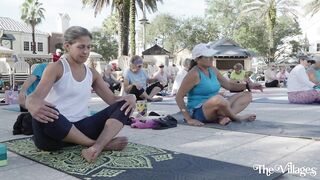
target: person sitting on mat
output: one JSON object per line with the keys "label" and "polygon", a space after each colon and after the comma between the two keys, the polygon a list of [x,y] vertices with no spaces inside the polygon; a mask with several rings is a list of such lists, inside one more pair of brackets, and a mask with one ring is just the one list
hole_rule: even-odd
{"label": "person sitting on mat", "polygon": [[276,68],[275,64],[273,63],[269,63],[269,65],[267,69],[267,71],[266,69],[264,73],[265,75],[265,86],[268,87],[279,87],[279,81],[276,75],[277,75]]}
{"label": "person sitting on mat", "polygon": [[246,81],[246,73],[243,69],[243,65],[240,63],[238,63],[234,65],[233,69],[235,69],[231,72],[230,76],[230,80],[233,82],[242,83]]}
{"label": "person sitting on mat", "polygon": [[157,81],[161,84],[163,88],[162,87],[161,92],[164,88],[168,87],[169,80],[172,80],[173,77],[165,70],[165,67],[163,63],[159,63],[158,67],[159,67],[158,71],[155,72],[152,76],[152,78],[157,79]]}
{"label": "person sitting on mat", "polygon": [[[26,105],[33,118],[32,122],[34,135],[34,143],[40,150],[52,151],[60,149],[66,146],[77,144],[89,147],[82,150],[81,154],[85,158],[87,162],[94,162],[103,150],[121,150],[127,146],[127,137],[115,137],[123,127],[123,125],[129,121],[129,117],[135,107],[136,99],[134,95],[129,95],[121,97],[114,95],[106,85],[101,76],[95,69],[89,68],[84,64],[89,55],[92,37],[91,33],[85,28],[78,26],[72,26],[65,31],[64,36],[64,48],[67,52],[65,56],[58,61],[48,65],[44,72],[41,80],[35,91],[26,98]],[[91,116],[88,108],[92,88],[109,106]]]}
{"label": "person sitting on mat", "polygon": [[49,63],[42,63],[38,65],[35,68],[32,73],[26,80],[23,84],[19,93],[18,100],[19,100],[20,112],[28,112],[28,111],[25,106],[26,96],[30,95],[36,88],[40,81],[43,73],[48,64]]}
{"label": "person sitting on mat", "polygon": [[[250,92],[242,92],[235,94],[226,100],[220,95],[218,94],[221,86],[225,88],[225,89],[237,91],[248,89],[258,89],[262,91],[262,87],[261,84],[249,82],[243,83],[235,83],[223,77],[221,73],[213,65],[213,55],[215,51],[211,49],[207,44],[202,43],[195,46],[192,51],[192,60],[189,71],[182,83],[176,96],[176,102],[182,113],[186,122],[190,125],[200,126],[206,123],[214,122],[222,125],[226,125],[231,121],[252,121],[256,119],[256,114],[249,114],[240,116],[238,113],[244,110],[248,106],[252,99],[252,96]],[[184,100],[184,95],[187,95],[187,108],[184,101]]]}
{"label": "person sitting on mat", "polygon": [[[160,92],[163,88],[163,86],[159,81],[158,83],[156,78],[149,78],[146,73],[142,68],[143,63],[143,59],[140,56],[136,55],[131,57],[130,62],[130,68],[125,70],[124,75],[124,89],[126,93],[130,94],[134,94],[138,100],[158,101],[162,101],[162,98],[154,98],[154,96]],[[147,88],[147,83],[154,83],[149,86]]]}
{"label": "person sitting on mat", "polygon": [[181,69],[178,71],[177,75],[174,80],[174,82],[172,86],[172,90],[171,95],[176,95],[176,92],[177,94],[179,88],[180,88],[182,81],[188,72],[188,69],[190,65],[191,59],[187,58],[183,60],[182,65],[183,65]]}
{"label": "person sitting on mat", "polygon": [[102,72],[102,77],[105,82],[108,83],[110,89],[114,94],[115,90],[116,90],[120,91],[121,89],[121,82],[116,79],[112,73],[113,71],[112,65],[108,64],[107,64],[104,69],[103,74]]}
{"label": "person sitting on mat", "polygon": [[320,91],[317,91],[315,88],[320,85],[319,83],[316,84],[310,80],[307,74],[306,69],[306,68],[310,66],[310,65],[315,62],[307,56],[300,56],[300,64],[297,65],[290,71],[287,83],[288,99],[290,103],[305,104],[320,103]]}

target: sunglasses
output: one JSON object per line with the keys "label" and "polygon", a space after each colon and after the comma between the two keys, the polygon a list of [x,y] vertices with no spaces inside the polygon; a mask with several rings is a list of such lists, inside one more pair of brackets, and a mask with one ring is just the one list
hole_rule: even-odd
{"label": "sunglasses", "polygon": [[164,66],[159,66],[159,68],[164,68]]}
{"label": "sunglasses", "polygon": [[141,68],[143,66],[141,65],[137,65],[137,68]]}

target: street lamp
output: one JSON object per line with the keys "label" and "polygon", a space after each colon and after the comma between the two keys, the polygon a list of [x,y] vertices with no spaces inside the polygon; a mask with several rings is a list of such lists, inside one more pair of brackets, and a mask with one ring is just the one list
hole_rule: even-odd
{"label": "street lamp", "polygon": [[146,48],[146,24],[149,24],[148,19],[146,17],[145,4],[145,0],[141,1],[143,2],[143,9],[142,7],[143,14],[143,18],[139,20],[140,22],[143,26],[143,37],[142,41],[143,47],[143,52]]}

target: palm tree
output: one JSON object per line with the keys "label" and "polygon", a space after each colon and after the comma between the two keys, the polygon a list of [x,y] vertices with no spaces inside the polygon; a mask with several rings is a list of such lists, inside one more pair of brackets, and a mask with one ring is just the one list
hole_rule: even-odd
{"label": "palm tree", "polygon": [[44,18],[44,14],[45,9],[41,7],[43,5],[37,0],[24,0],[26,1],[22,4],[21,11],[22,13],[21,18],[26,24],[31,26],[32,30],[32,44],[33,54],[36,54],[35,32],[35,26],[41,23]]}
{"label": "palm tree", "polygon": [[[136,2],[141,10],[142,10],[145,8],[150,12],[156,12],[157,10],[157,2],[164,2],[161,0],[130,0],[130,29],[130,51],[131,55],[135,55],[135,51],[136,47],[135,38],[136,31],[135,31],[136,13]],[[144,2],[146,7],[143,7],[144,5],[143,1]]]}
{"label": "palm tree", "polygon": [[255,1],[248,3],[245,4],[243,13],[255,13],[255,15],[259,14],[262,20],[263,18],[266,22],[268,35],[269,42],[269,46],[268,61],[273,63],[274,59],[275,50],[276,48],[274,42],[274,31],[277,21],[277,13],[287,16],[291,17],[296,18],[296,9],[292,9],[298,5],[297,0],[255,0]]}
{"label": "palm tree", "polygon": [[[141,9],[143,6],[142,0],[112,0],[114,1],[108,0],[82,0],[82,4],[85,5],[89,5],[95,10],[94,13],[95,16],[102,11],[102,9],[110,5],[112,6],[112,9],[116,8],[118,15],[118,27],[119,45],[119,49],[118,56],[124,55],[128,55],[129,46],[128,42],[129,34],[129,28],[130,30],[131,41],[131,54],[134,55],[135,53],[135,22],[136,10],[135,3],[137,3]],[[161,1],[163,0],[145,0],[147,9],[153,11],[153,12],[157,10],[156,2],[159,1],[163,2]],[[129,27],[129,17],[131,17],[130,20],[130,28]]]}
{"label": "palm tree", "polygon": [[314,0],[312,1],[307,4],[306,4],[305,8],[306,14],[310,14],[311,12],[311,16],[312,16],[318,12],[320,11],[320,0]]}

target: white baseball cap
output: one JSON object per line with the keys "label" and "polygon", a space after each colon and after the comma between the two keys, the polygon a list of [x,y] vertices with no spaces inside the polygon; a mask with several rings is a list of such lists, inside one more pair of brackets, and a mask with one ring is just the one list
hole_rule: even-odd
{"label": "white baseball cap", "polygon": [[216,52],[212,49],[211,49],[209,45],[204,43],[199,43],[201,44],[198,44],[193,48],[192,53],[192,59],[195,59],[201,56],[210,57],[212,57],[215,53]]}

